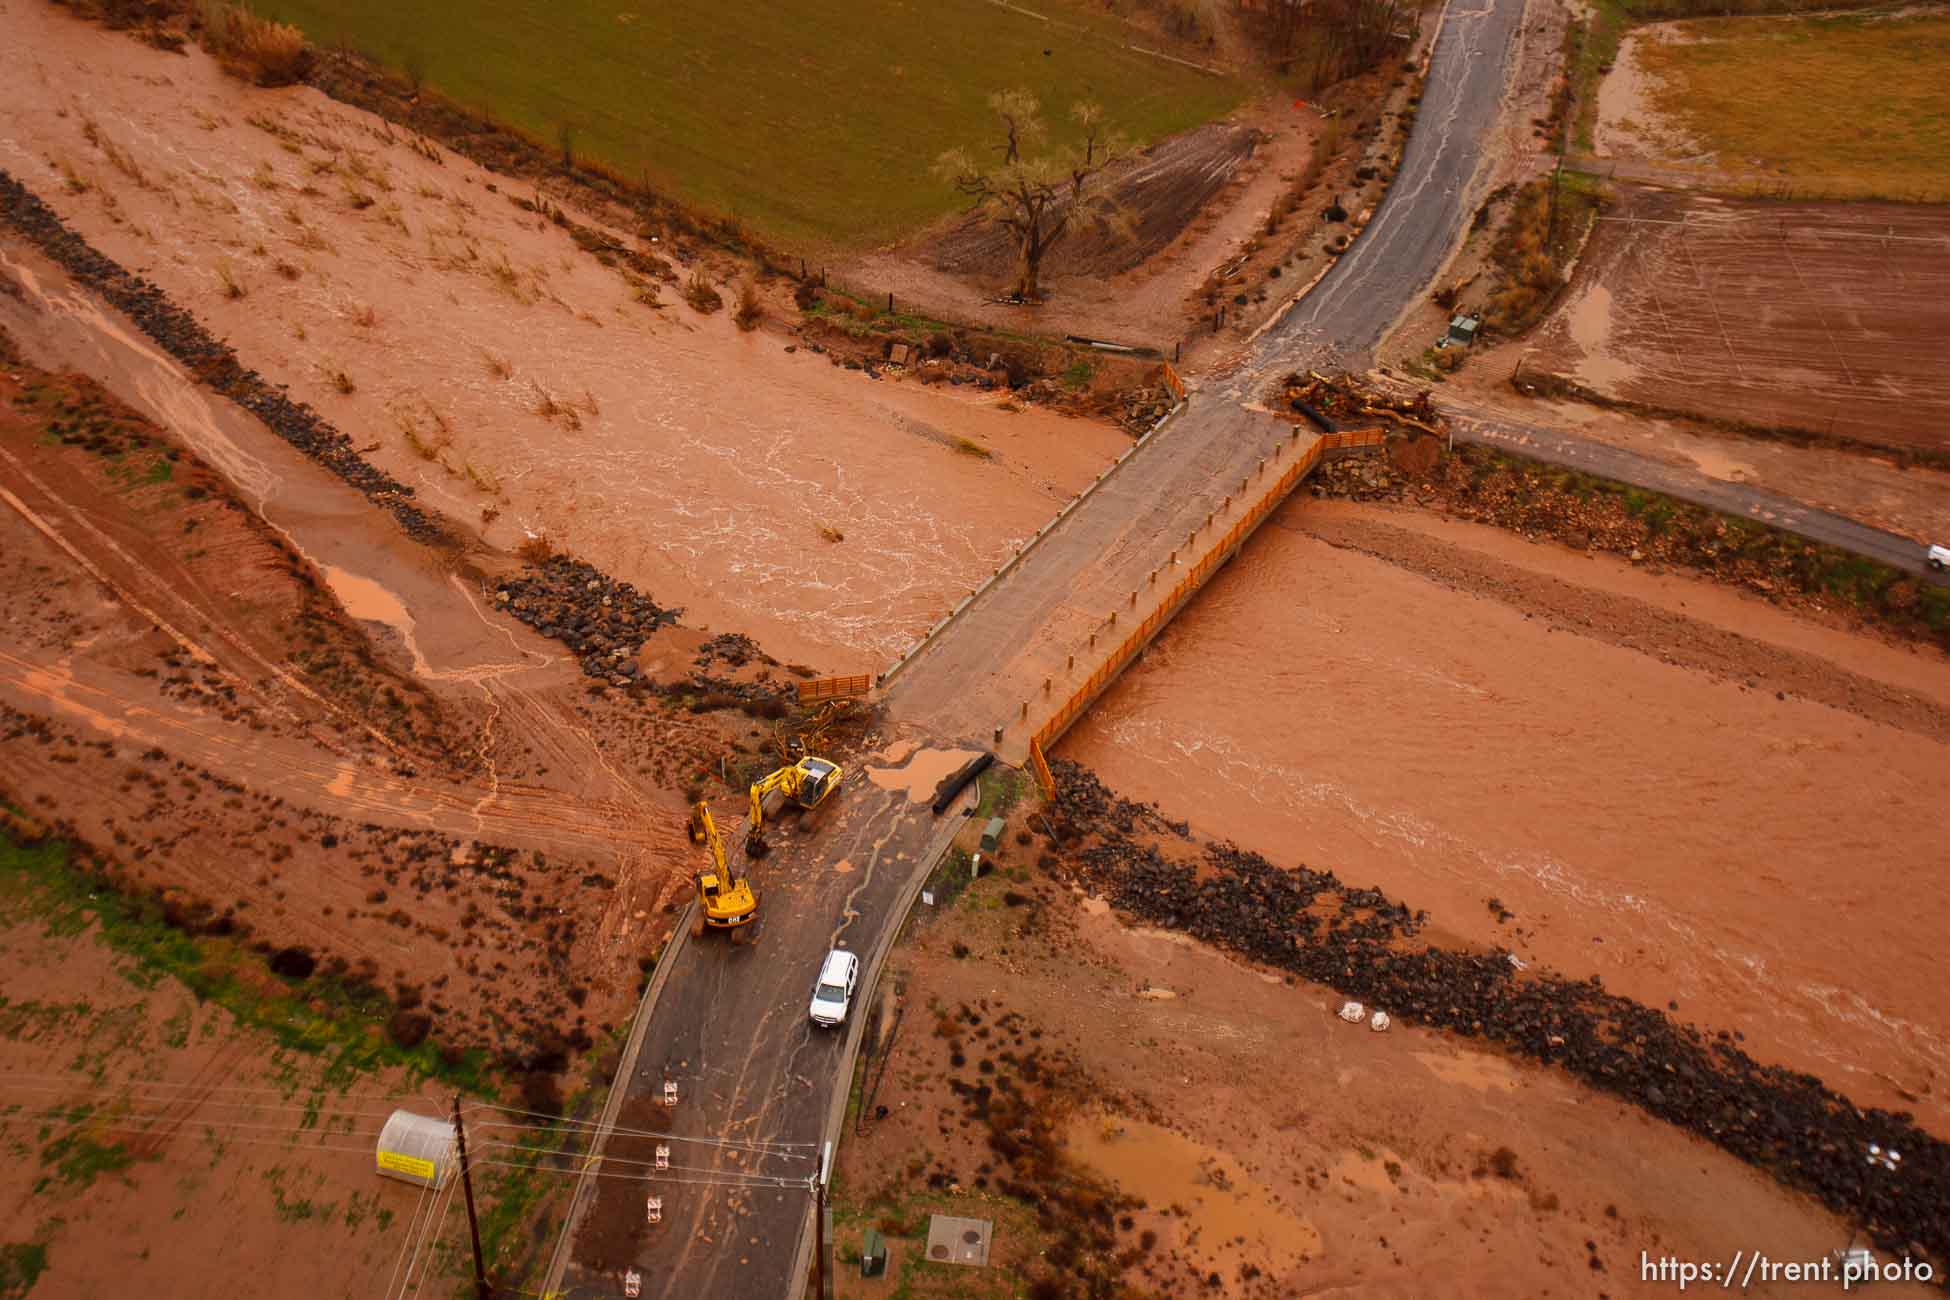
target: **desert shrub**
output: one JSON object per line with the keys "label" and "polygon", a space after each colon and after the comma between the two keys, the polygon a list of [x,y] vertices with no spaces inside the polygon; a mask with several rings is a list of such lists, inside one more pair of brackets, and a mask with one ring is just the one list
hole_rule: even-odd
{"label": "desert shrub", "polygon": [[517,554],[523,560],[538,567],[544,564],[554,556],[554,547],[545,533],[527,537],[517,548]]}
{"label": "desert shrub", "polygon": [[693,271],[684,286],[683,295],[687,303],[695,310],[702,314],[712,314],[723,307],[723,299],[701,269]]}
{"label": "desert shrub", "polygon": [[302,81],[311,69],[312,51],[298,28],[261,17],[237,4],[206,0],[199,13],[203,44],[227,71],[259,86],[272,87],[288,85]]}
{"label": "desert shrub", "polygon": [[424,1011],[402,1009],[395,1012],[388,1020],[387,1031],[391,1040],[403,1049],[415,1048],[427,1038],[431,1027],[431,1017]]}
{"label": "desert shrub", "polygon": [[1551,210],[1549,178],[1526,184],[1513,198],[1511,210],[1492,247],[1491,258],[1499,272],[1499,284],[1486,303],[1481,317],[1486,328],[1506,335],[1518,333],[1532,323],[1564,283],[1549,246]]}
{"label": "desert shrub", "polygon": [[301,980],[309,978],[316,968],[317,962],[312,953],[302,947],[288,947],[279,950],[271,956],[269,963],[270,969],[281,976]]}
{"label": "desert shrub", "polygon": [[737,302],[733,318],[740,330],[750,332],[763,320],[765,313],[764,305],[751,281],[746,280],[740,283]]}
{"label": "desert shrub", "polygon": [[560,1116],[564,1109],[564,1100],[557,1077],[545,1071],[537,1070],[524,1074],[521,1086],[522,1104],[525,1109],[547,1116]]}

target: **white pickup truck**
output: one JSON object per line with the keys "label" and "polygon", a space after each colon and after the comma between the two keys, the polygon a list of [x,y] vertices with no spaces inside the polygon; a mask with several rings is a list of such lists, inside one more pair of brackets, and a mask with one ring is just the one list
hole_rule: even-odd
{"label": "white pickup truck", "polygon": [[1926,555],[1926,564],[1931,570],[1941,573],[1950,567],[1950,547],[1932,544],[1928,548]]}

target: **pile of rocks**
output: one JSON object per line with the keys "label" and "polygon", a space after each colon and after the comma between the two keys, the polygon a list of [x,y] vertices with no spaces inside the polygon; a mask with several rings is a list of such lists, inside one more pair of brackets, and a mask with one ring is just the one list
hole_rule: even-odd
{"label": "pile of rocks", "polygon": [[413,489],[370,465],[357,452],[351,440],[303,403],[295,402],[255,372],[244,367],[229,347],[213,337],[187,312],[168,301],[161,289],[95,250],[19,182],[0,169],[0,218],[76,278],[125,314],[154,341],[213,390],[255,413],[272,431],[390,512],[411,537],[424,541],[442,540],[448,531],[435,516],[412,502]]}
{"label": "pile of rocks", "polygon": [[1127,431],[1140,436],[1154,428],[1175,406],[1176,401],[1168,389],[1161,387],[1147,387],[1127,390],[1120,395],[1121,407],[1116,416],[1119,425]]}
{"label": "pile of rocks", "polygon": [[[1118,799],[1077,764],[1057,761],[1056,819],[1074,850],[1058,868],[1121,910],[1316,982],[1415,1024],[1485,1039],[1579,1077],[1703,1138],[1818,1199],[1865,1228],[1884,1249],[1950,1261],[1950,1145],[1915,1126],[1910,1115],[1857,1107],[1813,1076],[1757,1062],[1734,1045],[1741,1035],[1723,1030],[1712,1037],[1661,1012],[1604,990],[1597,977],[1578,982],[1551,973],[1521,972],[1504,951],[1471,952],[1409,945],[1424,917],[1374,890],[1349,889],[1327,872],[1279,868],[1232,845],[1201,846],[1183,836],[1190,860],[1172,860],[1156,844],[1162,820],[1150,809]],[[1898,1170],[1877,1167],[1864,1156],[1871,1145],[1903,1152]]]}
{"label": "pile of rocks", "polygon": [[1337,498],[1364,501],[1399,499],[1405,482],[1387,459],[1378,456],[1362,455],[1324,461],[1315,471],[1310,480],[1311,494],[1318,498]]}
{"label": "pile of rocks", "polygon": [[521,576],[506,580],[496,593],[497,603],[519,620],[563,644],[579,658],[585,676],[627,687],[640,674],[636,657],[645,641],[660,627],[678,621],[682,610],[661,608],[627,582],[618,582],[583,561],[555,555]]}

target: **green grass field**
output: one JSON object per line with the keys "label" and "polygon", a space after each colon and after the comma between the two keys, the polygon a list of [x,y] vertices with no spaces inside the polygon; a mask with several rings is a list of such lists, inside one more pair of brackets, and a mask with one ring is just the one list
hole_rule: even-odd
{"label": "green grass field", "polygon": [[1950,199],[1950,18],[1941,14],[1893,19],[1852,16],[1811,19],[1740,18],[1686,23],[1687,42],[1645,46],[1644,66],[1665,83],[1654,102],[1704,146],[1720,152],[1726,170],[1743,170],[1752,158],[1791,177],[1797,192],[1845,197]]}
{"label": "green grass field", "polygon": [[258,0],[257,11],[298,25],[319,45],[350,45],[398,69],[419,69],[428,85],[462,104],[482,108],[552,146],[569,127],[578,153],[717,215],[734,215],[763,237],[796,249],[859,249],[890,241],[955,208],[956,196],[930,173],[931,162],[946,147],[987,142],[990,93],[1024,85],[1041,97],[1053,127],[1064,127],[1071,102],[1094,98],[1134,141],[1145,143],[1222,115],[1244,100],[1245,85],[1127,50],[1130,33],[1118,20],[1069,0],[1023,0],[1055,21],[1045,22],[982,0],[854,0],[836,5],[797,0],[748,7],[686,0],[524,3],[448,0]]}

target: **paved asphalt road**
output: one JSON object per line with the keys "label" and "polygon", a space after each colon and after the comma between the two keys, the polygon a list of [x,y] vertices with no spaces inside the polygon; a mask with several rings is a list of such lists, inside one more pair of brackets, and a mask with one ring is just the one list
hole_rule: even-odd
{"label": "paved asphalt road", "polygon": [[1763,488],[1715,479],[1692,469],[1670,465],[1635,452],[1498,415],[1484,415],[1438,401],[1439,408],[1458,439],[1490,445],[1517,454],[1647,488],[1730,514],[1746,517],[1867,556],[1938,583],[1950,582],[1950,575],[1931,574],[1924,562],[1924,548],[1914,541],[1793,500]]}
{"label": "paved asphalt road", "polygon": [[[638,1259],[644,1300],[797,1296],[792,1275],[812,1202],[809,1186],[833,1101],[846,1086],[847,1032],[818,1029],[807,1016],[812,986],[825,952],[840,945],[861,953],[869,968],[897,929],[914,876],[940,853],[964,817],[958,809],[937,818],[903,792],[880,789],[855,767],[833,798],[797,831],[780,822],[772,852],[749,870],[762,902],[758,936],[735,944],[715,934],[685,942],[657,1000],[641,1051],[626,1064],[628,1094],[659,1096],[667,1078],[680,1088],[672,1123],[672,1164],[687,1171],[665,1183],[633,1185],[632,1210],[641,1215],[644,1194],[663,1197],[663,1219]],[[571,1265],[561,1283],[570,1297],[621,1296],[620,1278],[588,1274]],[[760,1159],[709,1143],[715,1139],[805,1145]],[[800,1182],[790,1188],[729,1186],[751,1174]]]}
{"label": "paved asphalt road", "polygon": [[1525,12],[1525,0],[1450,0],[1433,50],[1420,108],[1398,171],[1375,217],[1350,249],[1312,290],[1259,340],[1259,360],[1300,359],[1312,350],[1355,368],[1379,342],[1399,315],[1431,284],[1476,205],[1472,191],[1483,145],[1498,121],[1506,90],[1507,63]]}
{"label": "paved asphalt road", "polygon": [[[1481,143],[1497,119],[1510,49],[1526,0],[1452,0],[1434,50],[1421,112],[1391,191],[1353,248],[1293,311],[1261,337],[1245,367],[1197,397],[1099,496],[1102,507],[1074,512],[1015,573],[1024,594],[996,602],[993,617],[961,621],[904,672],[888,705],[893,716],[934,722],[926,734],[981,739],[994,701],[1005,701],[1043,661],[1032,653],[1002,680],[983,680],[979,664],[999,647],[1048,640],[1047,629],[1088,631],[1101,597],[1162,560],[1190,514],[1202,520],[1217,477],[1256,463],[1266,419],[1239,407],[1275,369],[1365,354],[1436,273],[1467,213]],[[625,1064],[629,1095],[658,1094],[667,1075],[677,1081],[682,1099],[672,1120],[675,1137],[816,1144],[827,1137],[847,1085],[848,1042],[810,1027],[805,1009],[820,956],[837,943],[862,952],[870,974],[898,928],[907,898],[955,825],[854,772],[805,837],[783,843],[753,874],[762,891],[763,931],[757,947],[734,949],[716,938],[684,945],[652,1009],[640,1052]],[[665,1215],[640,1254],[641,1295],[651,1300],[798,1300],[803,1237],[811,1228],[809,1193],[799,1188],[748,1190],[674,1179],[661,1186]],[[705,1180],[751,1165],[707,1144],[673,1142]],[[620,1295],[621,1278],[586,1275],[571,1265],[560,1284],[575,1296]],[[810,1175],[809,1160],[767,1156],[767,1171],[785,1178]],[[995,698],[972,709],[955,702],[970,691]],[[1085,581],[1082,602],[1066,583]]]}

